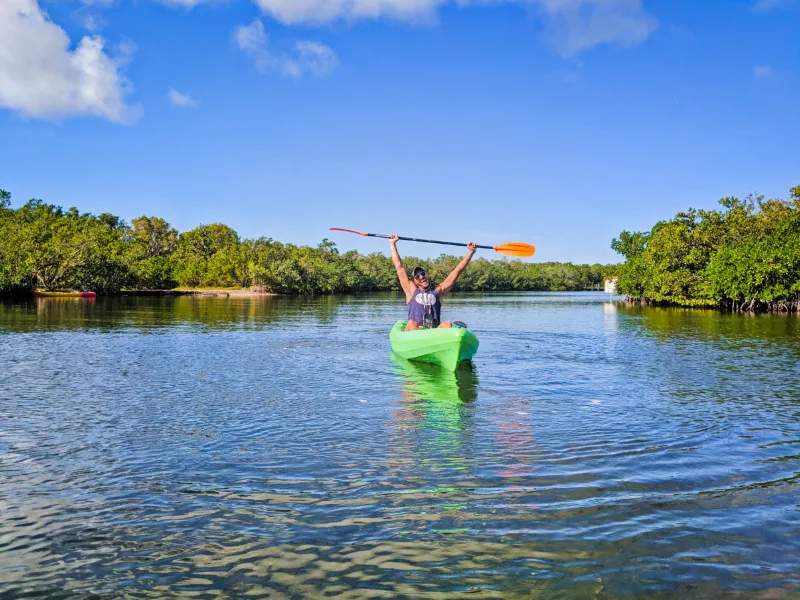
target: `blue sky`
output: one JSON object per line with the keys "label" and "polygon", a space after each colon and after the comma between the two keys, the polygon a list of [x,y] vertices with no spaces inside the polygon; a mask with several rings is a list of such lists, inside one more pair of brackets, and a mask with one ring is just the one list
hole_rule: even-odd
{"label": "blue sky", "polygon": [[[244,235],[312,245],[329,236],[343,250],[386,251],[387,242],[327,232],[333,226],[418,237],[495,244],[510,241],[534,243],[537,261],[617,262],[609,241],[623,229],[644,229],[691,206],[713,208],[719,197],[757,192],[781,198],[800,181],[800,0],[507,0],[50,0],[4,0],[0,5],[0,187],[12,192],[15,207],[30,197],[91,212],[113,212],[128,220],[142,214],[162,216],[182,231],[202,223],[225,222]],[[406,244],[402,253],[436,256],[443,247]]]}

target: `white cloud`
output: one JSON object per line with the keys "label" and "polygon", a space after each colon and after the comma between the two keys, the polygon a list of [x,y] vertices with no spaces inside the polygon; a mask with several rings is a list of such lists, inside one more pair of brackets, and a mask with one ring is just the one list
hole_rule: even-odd
{"label": "white cloud", "polygon": [[758,79],[767,79],[771,77],[774,73],[774,69],[770,66],[766,65],[758,65],[754,67],[753,72],[754,77]]}
{"label": "white cloud", "polygon": [[332,49],[320,43],[308,41],[301,41],[296,43],[296,49],[300,63],[304,69],[316,76],[323,76],[328,75],[335,69],[339,62],[337,56]]}
{"label": "white cloud", "polygon": [[572,57],[583,51],[602,44],[625,46],[634,46],[643,42],[658,28],[656,19],[644,11],[640,0],[535,0],[543,16],[545,24],[544,38],[563,56]]}
{"label": "white cloud", "polygon": [[234,31],[233,39],[239,49],[252,57],[259,72],[276,71],[291,77],[301,77],[305,72],[317,76],[329,75],[338,64],[338,58],[332,49],[320,43],[308,41],[301,41],[296,44],[293,52],[289,54],[272,52],[269,47],[269,39],[265,32],[263,23],[259,18],[249,25],[240,25]]}
{"label": "white cloud", "polygon": [[63,29],[48,19],[38,6],[37,0],[1,0],[0,6],[0,107],[8,108],[29,117],[47,119],[83,115],[98,116],[113,122],[127,123],[135,120],[141,112],[140,107],[127,104],[126,99],[132,90],[121,69],[129,57],[123,52],[121,56],[112,56],[104,51],[105,41],[97,36],[84,36],[73,51],[68,37]]}
{"label": "white cloud", "polygon": [[98,31],[105,26],[105,20],[101,16],[94,14],[89,13],[84,15],[82,20],[82,24],[84,28],[93,33]]}
{"label": "white cloud", "polygon": [[[563,56],[572,57],[583,51],[602,44],[625,46],[638,45],[647,39],[658,27],[658,21],[643,9],[642,0],[254,0],[264,13],[285,25],[323,26],[338,21],[347,21],[389,19],[406,22],[423,22],[433,20],[440,8],[450,5],[460,6],[517,5],[531,10],[539,16],[545,24],[544,39]],[[191,8],[199,4],[222,2],[226,0],[158,0],[169,6]],[[795,0],[755,0],[757,6],[778,6]]]}
{"label": "white cloud", "polygon": [[753,6],[754,10],[759,11],[766,11],[778,8],[792,4],[796,1],[794,0],[756,0]]}
{"label": "white cloud", "polygon": [[182,108],[197,108],[197,102],[187,94],[183,94],[170,87],[168,95],[173,107]]}
{"label": "white cloud", "polygon": [[126,64],[131,61],[132,56],[138,49],[137,45],[129,38],[123,38],[119,43],[117,47],[117,62],[121,64]]}
{"label": "white cloud", "polygon": [[325,24],[341,19],[347,20],[388,18],[408,21],[431,16],[440,6],[450,3],[450,0],[255,0],[262,10],[284,24]]}
{"label": "white cloud", "polygon": [[241,50],[249,54],[254,55],[265,50],[268,41],[261,19],[255,19],[249,26],[241,25],[236,28],[234,32],[234,39]]}
{"label": "white cloud", "polygon": [[563,56],[573,56],[589,48],[602,44],[612,44],[626,46],[639,44],[648,38],[657,27],[657,21],[643,9],[641,0],[254,0],[263,11],[285,25],[322,25],[341,20],[348,21],[387,18],[404,21],[417,21],[431,18],[441,6],[454,3],[460,6],[497,4],[516,4],[532,9],[541,16],[545,24],[545,38]]}
{"label": "white cloud", "polygon": [[213,4],[222,3],[227,0],[157,0],[166,6],[173,7],[191,9],[198,5],[203,4]]}

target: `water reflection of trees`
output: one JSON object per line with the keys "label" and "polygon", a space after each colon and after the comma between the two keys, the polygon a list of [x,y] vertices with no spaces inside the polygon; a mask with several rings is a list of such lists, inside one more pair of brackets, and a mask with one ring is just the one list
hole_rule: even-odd
{"label": "water reflection of trees", "polygon": [[79,329],[109,329],[134,328],[147,329],[178,326],[187,324],[212,328],[259,328],[279,322],[316,320],[320,324],[333,323],[342,307],[352,303],[364,303],[359,297],[263,296],[251,297],[151,296],[127,296],[92,299],[72,298],[36,298],[25,301],[0,303],[0,330],[7,332],[23,332],[44,329],[74,330]]}
{"label": "water reflection of trees", "polygon": [[784,343],[790,340],[796,340],[800,329],[800,320],[790,315],[772,314],[757,315],[753,314],[725,313],[714,310],[707,310],[692,308],[643,306],[623,303],[613,303],[620,318],[619,326],[624,329],[638,328],[645,332],[658,338],[709,339],[735,341],[739,343],[745,340],[769,340]]}

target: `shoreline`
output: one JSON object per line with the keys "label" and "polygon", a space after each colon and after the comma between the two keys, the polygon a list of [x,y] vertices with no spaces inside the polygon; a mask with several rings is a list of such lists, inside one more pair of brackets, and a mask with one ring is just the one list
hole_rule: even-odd
{"label": "shoreline", "polygon": [[251,297],[274,296],[280,295],[273,292],[245,289],[204,288],[198,289],[149,290],[136,290],[124,291],[114,294],[109,294],[109,296],[122,296],[126,295],[145,296],[189,296],[212,297]]}
{"label": "shoreline", "polygon": [[[356,295],[362,293],[399,292],[401,290],[379,290],[367,292],[345,292],[334,294],[289,294],[249,289],[229,288],[177,288],[173,289],[151,290],[123,290],[107,293],[96,293],[96,297],[147,296],[189,296],[212,297],[246,297],[277,296],[314,296],[337,295]],[[82,292],[75,290],[34,290],[13,294],[0,294],[0,298],[10,299],[37,298],[43,299],[52,298],[64,298],[81,297]],[[578,290],[465,290],[452,293],[472,293],[501,294],[525,292],[556,293],[606,293],[602,290],[580,289]]]}
{"label": "shoreline", "polygon": [[[264,291],[244,289],[202,288],[200,289],[179,289],[157,290],[123,290],[107,294],[97,293],[95,297],[147,296],[187,296],[210,297],[268,297],[282,295],[276,293]],[[7,297],[48,299],[67,298],[81,298],[81,292],[75,291],[57,291],[35,290],[29,294],[21,294]]]}
{"label": "shoreline", "polygon": [[644,297],[627,297],[622,301],[629,306],[672,308],[705,311],[713,311],[724,313],[749,315],[762,314],[785,315],[800,315],[800,299],[795,298],[779,301],[752,301],[736,302],[732,301],[700,302],[693,304],[683,304],[678,302],[663,300],[656,300]]}

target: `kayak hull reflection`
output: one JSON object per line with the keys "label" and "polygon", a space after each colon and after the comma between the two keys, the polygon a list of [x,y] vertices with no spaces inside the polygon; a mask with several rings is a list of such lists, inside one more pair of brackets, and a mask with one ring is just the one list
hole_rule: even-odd
{"label": "kayak hull reflection", "polygon": [[404,389],[409,395],[409,399],[420,402],[439,404],[467,404],[474,401],[477,397],[478,391],[478,380],[476,368],[472,361],[461,361],[454,371],[446,370],[435,364],[409,361],[392,352],[390,358],[395,372],[404,382]]}

